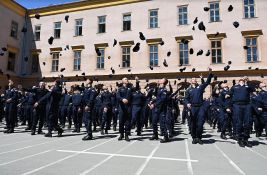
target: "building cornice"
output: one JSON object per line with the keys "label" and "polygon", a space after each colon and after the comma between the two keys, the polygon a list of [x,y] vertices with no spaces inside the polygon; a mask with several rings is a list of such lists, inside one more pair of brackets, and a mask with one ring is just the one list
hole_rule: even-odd
{"label": "building cornice", "polygon": [[82,1],[70,3],[62,4],[58,5],[54,5],[45,7],[33,9],[29,9],[28,12],[28,13],[30,17],[34,17],[36,13],[42,16],[52,15],[64,13],[79,11],[91,9],[107,7],[112,6],[127,4],[140,2],[147,1],[151,1],[149,0],[92,0],[88,1]]}
{"label": "building cornice", "polygon": [[14,1],[12,0],[1,0],[0,3],[0,4],[14,12],[21,16],[25,16],[27,10],[25,9],[27,8],[25,8]]}

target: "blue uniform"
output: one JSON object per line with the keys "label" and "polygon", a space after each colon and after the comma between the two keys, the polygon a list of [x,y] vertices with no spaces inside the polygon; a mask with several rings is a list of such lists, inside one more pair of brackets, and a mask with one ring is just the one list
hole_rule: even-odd
{"label": "blue uniform", "polygon": [[131,117],[132,115],[131,124],[131,128],[135,128],[133,127],[137,126],[137,134],[139,135],[141,134],[142,124],[142,120],[143,108],[145,103],[145,98],[144,94],[143,94],[138,90],[132,93],[132,106]]}
{"label": "blue uniform", "polygon": [[101,98],[102,108],[101,106],[102,111],[101,128],[102,132],[104,129],[105,127],[105,131],[107,134],[107,132],[110,127],[110,122],[112,115],[112,95],[109,91],[105,91],[101,94]]}
{"label": "blue uniform", "polygon": [[82,113],[83,109],[82,111],[83,105],[83,97],[81,93],[79,92],[74,92],[74,94],[73,94],[71,99],[72,103],[72,113],[74,125],[75,127],[74,132],[78,132],[79,133],[80,131],[81,126],[82,128],[82,117],[83,111]]}
{"label": "blue uniform", "polygon": [[5,91],[5,110],[6,108],[5,115],[6,121],[7,133],[12,133],[14,132],[16,117],[17,107],[18,97],[18,93],[16,89],[14,88],[10,88]]}
{"label": "blue uniform", "polygon": [[259,93],[258,102],[259,100],[259,107],[263,108],[262,109],[261,118],[262,123],[264,124],[266,136],[267,134],[267,91],[263,91]]}

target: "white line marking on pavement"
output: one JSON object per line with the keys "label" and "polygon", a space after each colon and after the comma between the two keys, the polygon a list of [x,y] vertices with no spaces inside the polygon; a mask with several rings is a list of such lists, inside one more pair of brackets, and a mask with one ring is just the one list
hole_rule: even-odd
{"label": "white line marking on pavement", "polygon": [[[136,158],[147,159],[148,156],[131,155],[125,154],[118,154],[108,153],[92,152],[75,151],[67,150],[56,150],[59,152],[75,153],[84,154],[102,155],[110,156],[123,157]],[[198,162],[198,160],[181,159],[172,158],[158,157],[151,157],[151,159],[160,160],[177,161],[188,162],[186,161],[194,162]]]}
{"label": "white line marking on pavement", "polygon": [[[106,162],[112,158],[113,157],[115,156],[113,155],[111,155],[109,156],[97,164],[93,166],[93,167],[88,170],[87,170],[83,172],[79,174],[81,175],[85,175],[89,173]],[[122,148],[118,151],[115,153],[119,153],[126,149],[134,143],[136,142],[136,140],[134,141]]]}
{"label": "white line marking on pavement", "polygon": [[267,159],[267,157],[266,157],[258,152],[250,148],[246,147],[246,149],[248,149],[250,151],[263,158],[263,159]]}
{"label": "white line marking on pavement", "polygon": [[155,153],[158,149],[160,145],[160,143],[158,143],[158,145],[154,148],[150,154],[146,159],[145,161],[135,174],[138,175],[140,175],[143,171],[147,165],[148,163],[151,159]]}
{"label": "white line marking on pavement", "polygon": [[[38,168],[22,174],[22,175],[26,175],[34,173],[50,166],[54,165],[63,161],[71,158],[76,156],[80,154],[79,152],[78,152],[74,154],[63,158],[56,161],[50,163],[46,165],[42,166]],[[116,139],[116,137],[112,139],[111,139],[104,142],[98,144],[92,147],[86,149],[80,152],[85,152],[100,146],[104,144],[114,140],[115,139]]]}
{"label": "white line marking on pavement", "polygon": [[[188,143],[188,139],[185,139],[185,144],[186,154],[186,158],[189,160],[191,159],[190,156],[189,148]],[[191,161],[188,161],[187,162],[187,167],[190,175],[193,175],[193,170]]]}
{"label": "white line marking on pavement", "polygon": [[37,144],[24,147],[12,150],[4,152],[0,152],[0,155],[13,152],[22,150],[30,148],[37,146],[47,144],[45,143],[50,143],[65,139],[68,137],[64,138],[63,138],[51,141],[41,143]]}
{"label": "white line marking on pavement", "polygon": [[9,164],[22,160],[36,156],[47,153],[48,152],[52,151],[53,150],[48,150],[46,151],[45,151],[35,154],[24,157],[11,161],[0,164],[0,166],[8,165]]}
{"label": "white line marking on pavement", "polygon": [[232,160],[218,147],[216,143],[214,143],[215,148],[225,157],[228,161],[240,174],[245,175],[245,174]]}

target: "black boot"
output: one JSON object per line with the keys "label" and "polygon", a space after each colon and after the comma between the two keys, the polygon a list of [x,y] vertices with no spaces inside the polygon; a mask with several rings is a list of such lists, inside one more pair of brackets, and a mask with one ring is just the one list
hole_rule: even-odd
{"label": "black boot", "polygon": [[223,133],[221,133],[220,137],[225,140],[227,140],[227,138],[225,134]]}
{"label": "black boot", "polygon": [[129,135],[127,133],[125,136],[125,140],[128,142],[130,142]]}
{"label": "black boot", "polygon": [[164,143],[169,142],[169,137],[168,136],[164,136],[163,139],[160,140],[160,143]]}
{"label": "black boot", "polygon": [[31,135],[35,135],[36,130],[35,132],[34,128],[31,132]]}
{"label": "black boot", "polygon": [[77,128],[77,133],[80,133],[80,128]]}
{"label": "black boot", "polygon": [[193,138],[192,143],[193,144],[197,144],[198,143],[198,139],[197,138]]}
{"label": "black boot", "polygon": [[85,141],[88,140],[92,140],[93,139],[92,134],[87,134],[86,136],[81,139]]}
{"label": "black boot", "polygon": [[252,147],[252,145],[248,140],[244,140],[244,145],[248,147]]}
{"label": "black boot", "polygon": [[238,143],[240,147],[245,147],[244,141],[242,140],[238,140]]}
{"label": "black boot", "polygon": [[101,133],[101,135],[104,135],[104,130],[102,128]]}
{"label": "black boot", "polygon": [[63,132],[63,129],[59,128],[58,131],[58,137],[61,137]]}
{"label": "black boot", "polygon": [[108,134],[108,130],[105,130],[105,134]]}
{"label": "black boot", "polygon": [[149,139],[152,140],[158,140],[159,139],[157,134],[153,134],[151,138]]}
{"label": "black boot", "polygon": [[198,138],[198,143],[201,145],[203,145],[203,142],[201,138]]}
{"label": "black boot", "polygon": [[8,133],[9,134],[14,133],[14,128],[13,128],[9,130]]}
{"label": "black boot", "polygon": [[52,137],[52,133],[50,132],[47,133],[43,136],[48,137]]}
{"label": "black boot", "polygon": [[114,131],[118,130],[116,129],[116,125],[113,126],[113,131]]}
{"label": "black boot", "polygon": [[121,133],[118,139],[119,141],[123,139],[124,137],[123,133],[122,135]]}

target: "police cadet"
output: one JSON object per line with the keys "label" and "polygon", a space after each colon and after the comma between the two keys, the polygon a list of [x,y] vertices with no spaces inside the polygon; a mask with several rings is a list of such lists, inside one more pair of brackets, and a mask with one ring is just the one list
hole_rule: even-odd
{"label": "police cadet", "polygon": [[70,89],[69,91],[65,90],[67,91],[64,98],[63,106],[61,110],[61,119],[63,124],[62,126],[64,129],[66,122],[66,118],[68,121],[68,129],[70,129],[72,124],[72,92]]}
{"label": "police cadet", "polygon": [[9,80],[8,87],[8,88],[5,92],[5,98],[4,96],[5,102],[5,111],[6,127],[7,127],[6,131],[3,132],[5,133],[14,133],[15,124],[16,116],[16,112],[18,96],[17,90],[13,87],[14,84],[12,80]]}
{"label": "police cadet", "polygon": [[[31,130],[32,129],[33,115],[33,105],[34,105],[36,101],[36,97],[35,93],[33,93],[28,91],[27,90],[25,94],[26,96],[26,97],[24,101],[22,102],[25,106],[25,112],[24,110],[26,118],[26,119],[28,123],[27,127],[25,128],[26,132],[27,130]],[[35,88],[34,86],[33,88]]]}
{"label": "police cadet", "polygon": [[[264,125],[264,123],[261,116],[262,110],[259,110],[257,109],[261,107],[260,102],[259,97],[260,99],[259,92],[254,91],[256,92],[253,92],[253,94],[251,94],[251,100],[252,112],[252,116],[254,124],[254,128],[256,132],[256,137],[261,137],[263,131]],[[257,89],[257,91],[262,91],[261,89]]]}
{"label": "police cadet", "polygon": [[132,107],[131,115],[132,119],[131,120],[131,128],[134,129],[136,125],[137,131],[137,135],[140,136],[141,136],[142,126],[142,120],[143,110],[145,99],[144,93],[143,95],[140,90],[139,81],[138,77],[135,78],[136,82],[136,87],[134,87],[132,88],[132,92],[131,109]]}
{"label": "police cadet", "polygon": [[86,86],[83,92],[83,96],[84,112],[85,128],[86,126],[87,135],[81,140],[91,140],[93,139],[92,132],[92,125],[93,119],[92,112],[95,98],[97,94],[95,89],[92,87],[93,81],[92,79],[87,79],[86,84]]}
{"label": "police cadet", "polygon": [[39,100],[39,104],[38,105],[36,104],[34,105],[33,116],[32,132],[30,133],[35,136],[36,128],[39,120],[38,130],[38,134],[43,134],[42,130],[44,123],[44,121],[46,117],[46,106],[47,102],[46,100],[40,101],[48,92],[48,91],[45,86],[45,84],[44,82],[40,82],[39,85],[39,87],[32,89],[32,93],[33,91],[36,95],[36,99],[37,103]]}
{"label": "police cadet", "polygon": [[[101,128],[101,135],[108,134],[108,130],[110,127],[110,122],[112,115],[112,105],[111,107],[112,99],[112,94],[109,92],[107,87],[105,86],[103,86],[103,93],[101,95],[101,101],[102,105],[101,109],[102,111]],[[105,133],[104,131],[105,129]]]}
{"label": "police cadet", "polygon": [[92,114],[93,123],[92,123],[94,127],[93,126],[93,131],[96,132],[97,128],[97,126],[101,125],[103,115],[102,102],[102,94],[103,90],[99,88],[97,92],[96,91],[96,95]]}
{"label": "police cadet", "polygon": [[248,140],[250,136],[251,120],[251,112],[250,97],[250,93],[254,91],[253,87],[246,82],[248,82],[248,78],[244,77],[239,80],[238,84],[232,87],[230,91],[231,97],[232,97],[233,109],[233,118],[234,116],[236,123],[237,121],[237,129],[238,143],[240,147],[242,147],[246,146],[250,147],[253,146],[249,142]]}
{"label": "police cadet", "polygon": [[202,137],[203,127],[205,120],[205,110],[203,104],[204,100],[203,99],[203,94],[206,87],[210,84],[213,74],[210,72],[206,81],[207,82],[204,82],[200,85],[197,84],[197,82],[196,78],[192,78],[191,82],[191,86],[189,90],[186,92],[185,101],[190,111],[191,119],[191,135],[193,139],[192,144],[198,144],[196,143],[203,144]]}
{"label": "police cadet", "polygon": [[119,131],[120,135],[118,139],[118,140],[122,140],[124,137],[124,133],[125,135],[125,139],[126,141],[130,141],[129,137],[131,128],[130,124],[131,120],[131,94],[131,88],[129,87],[128,86],[129,83],[127,78],[123,78],[122,81],[122,85],[123,86],[119,87],[117,94],[117,98],[119,105]]}
{"label": "police cadet", "polygon": [[75,87],[74,90],[74,92],[71,99],[72,105],[72,114],[73,118],[74,126],[75,127],[73,131],[74,132],[80,133],[80,129],[82,126],[82,120],[83,108],[82,110],[83,106],[83,97],[81,93],[80,92],[78,87]]}
{"label": "police cadet", "polygon": [[265,83],[261,83],[259,86],[261,90],[259,94],[258,101],[259,99],[259,105],[258,110],[261,111],[261,122],[262,122],[265,129],[265,136],[267,139],[267,87]]}
{"label": "police cadet", "polygon": [[47,101],[47,105],[48,125],[48,133],[45,134],[45,137],[52,137],[52,133],[53,129],[57,130],[58,132],[58,136],[62,136],[63,131],[58,124],[58,114],[59,104],[62,94],[62,83],[60,80],[56,80],[54,85],[51,89],[46,95],[36,102],[34,106],[35,108],[39,106],[43,101]]}
{"label": "police cadet", "polygon": [[156,92],[156,97],[153,101],[151,105],[152,110],[153,108],[152,120],[153,130],[153,134],[150,140],[157,140],[158,138],[158,122],[160,122],[160,125],[161,133],[163,136],[163,140],[162,138],[161,142],[168,142],[169,140],[169,136],[168,136],[166,119],[167,105],[167,92],[166,85],[168,84],[168,80],[165,78],[164,78],[159,81],[159,86]]}

